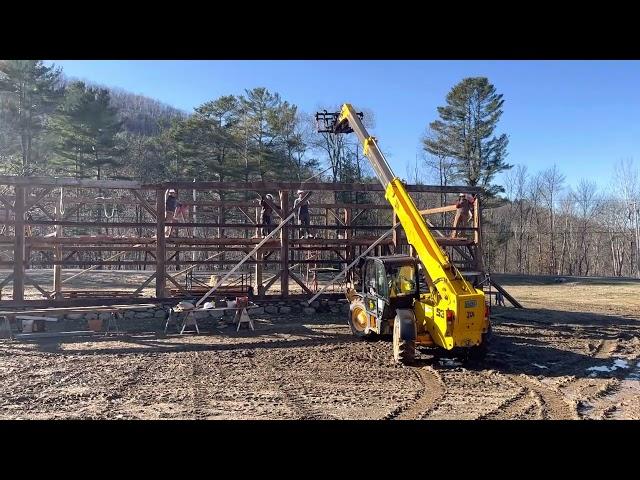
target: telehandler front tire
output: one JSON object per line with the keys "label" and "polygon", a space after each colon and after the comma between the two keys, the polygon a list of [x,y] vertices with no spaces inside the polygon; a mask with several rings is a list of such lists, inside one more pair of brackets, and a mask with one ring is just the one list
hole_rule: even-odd
{"label": "telehandler front tire", "polygon": [[414,334],[414,339],[410,339],[402,338],[401,319],[397,316],[394,320],[393,333],[393,355],[394,361],[404,364],[412,364],[415,359],[416,343]]}
{"label": "telehandler front tire", "polygon": [[350,308],[348,322],[352,332],[352,334],[359,338],[365,339],[369,339],[373,337],[374,333],[366,330],[369,320],[363,301],[355,300],[350,304]]}

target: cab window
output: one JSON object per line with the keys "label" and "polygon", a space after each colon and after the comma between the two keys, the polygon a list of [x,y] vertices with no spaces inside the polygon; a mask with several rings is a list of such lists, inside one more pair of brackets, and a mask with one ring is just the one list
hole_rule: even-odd
{"label": "cab window", "polygon": [[388,268],[387,277],[390,297],[408,295],[410,296],[415,294],[417,285],[415,269],[413,265],[403,265],[401,266],[393,266]]}

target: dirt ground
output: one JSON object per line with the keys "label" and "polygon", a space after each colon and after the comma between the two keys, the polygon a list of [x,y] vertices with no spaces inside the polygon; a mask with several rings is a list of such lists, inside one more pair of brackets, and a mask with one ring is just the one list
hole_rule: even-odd
{"label": "dirt ground", "polygon": [[493,308],[494,336],[488,356],[483,362],[471,364],[423,350],[413,367],[393,365],[390,341],[358,341],[352,337],[343,316],[289,317],[256,320],[256,332],[223,328],[197,335],[161,335],[153,333],[118,336],[43,338],[37,341],[0,341],[0,419],[100,418],[125,419],[640,419],[640,282],[578,279],[556,284],[552,278],[503,277],[500,282],[528,309]]}

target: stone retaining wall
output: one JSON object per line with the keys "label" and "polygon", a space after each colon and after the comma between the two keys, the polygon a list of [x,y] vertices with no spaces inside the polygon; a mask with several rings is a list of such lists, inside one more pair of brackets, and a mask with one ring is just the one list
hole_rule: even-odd
{"label": "stone retaining wall", "polygon": [[[345,298],[340,300],[316,300],[310,305],[305,301],[268,301],[261,304],[259,308],[250,309],[250,313],[253,318],[296,317],[309,317],[319,314],[346,314],[349,310],[349,306]],[[169,312],[169,306],[148,308],[137,308],[124,311],[124,319],[118,319],[118,326],[121,331],[163,331]],[[46,331],[64,331],[87,330],[89,320],[101,319],[104,329],[110,317],[111,313],[102,313],[88,312],[86,313],[71,313],[63,315],[57,315],[59,322],[46,322]],[[227,310],[225,311],[200,311],[195,313],[200,328],[205,329],[215,326],[222,317],[229,319],[235,314],[235,310]]]}

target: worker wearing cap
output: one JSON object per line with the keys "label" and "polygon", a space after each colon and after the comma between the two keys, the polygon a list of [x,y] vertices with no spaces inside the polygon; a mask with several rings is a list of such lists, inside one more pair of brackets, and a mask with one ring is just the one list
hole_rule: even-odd
{"label": "worker wearing cap", "polygon": [[260,223],[263,224],[262,231],[262,236],[264,237],[268,235],[271,231],[271,221],[273,210],[270,204],[265,201],[265,197],[270,203],[274,201],[272,194],[267,194],[264,198],[261,194],[259,198],[261,209]]}
{"label": "worker wearing cap", "polygon": [[304,226],[300,228],[300,238],[303,238],[303,230],[305,234],[304,237],[309,239],[310,235],[308,227],[310,224],[310,217],[309,208],[310,206],[308,200],[302,200],[305,193],[303,190],[298,190],[297,193],[298,196],[294,202],[294,210],[296,211],[297,219],[298,224]]}
{"label": "worker wearing cap", "polygon": [[456,202],[456,214],[454,218],[453,227],[451,238],[457,238],[457,227],[466,227],[469,217],[471,206],[469,201],[464,193],[460,193]]}
{"label": "worker wearing cap", "polygon": [[[170,223],[174,221],[177,208],[178,208],[178,202],[176,192],[174,189],[168,189],[166,193],[165,217],[165,221]],[[165,226],[165,237],[169,237],[172,232],[172,226]]]}

